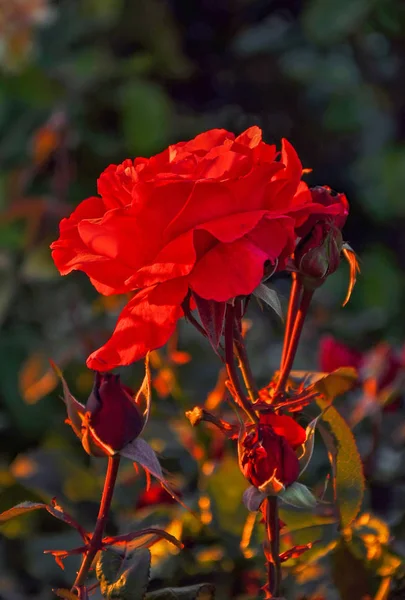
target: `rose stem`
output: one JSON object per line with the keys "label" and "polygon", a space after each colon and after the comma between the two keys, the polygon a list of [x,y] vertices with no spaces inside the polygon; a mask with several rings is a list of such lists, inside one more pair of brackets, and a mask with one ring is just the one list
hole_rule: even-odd
{"label": "rose stem", "polygon": [[290,338],[286,357],[284,363],[281,368],[279,378],[274,393],[274,397],[280,392],[284,391],[293,363],[302,331],[303,326],[313,294],[313,290],[304,290],[298,312],[294,324]]}
{"label": "rose stem", "polygon": [[272,496],[267,498],[266,513],[265,519],[266,523],[266,531],[269,544],[270,554],[268,562],[268,590],[271,598],[278,598],[280,594],[281,574],[281,565],[279,557],[279,528],[278,505],[278,501],[277,497]]}
{"label": "rose stem", "polygon": [[288,351],[288,348],[295,320],[299,308],[299,304],[302,290],[302,283],[297,279],[297,274],[293,272],[292,275],[292,282],[289,300],[288,310],[286,319],[286,323],[284,335],[284,340],[280,368],[282,369],[285,362]]}
{"label": "rose stem", "polygon": [[226,309],[225,324],[225,359],[228,376],[236,393],[238,401],[240,405],[246,413],[250,420],[257,423],[258,422],[258,418],[242,389],[240,383],[234,360],[234,336],[235,314],[235,310],[233,305],[228,304]]}
{"label": "rose stem", "polygon": [[[270,558],[268,561],[268,585],[270,598],[279,596],[279,590],[281,579],[281,570],[279,556],[279,530],[278,503],[276,497],[268,497],[267,502],[265,519],[266,523],[266,531],[269,543]],[[254,402],[258,397],[258,391],[250,366],[243,338],[235,321],[234,334],[234,341],[235,351],[239,361],[239,367],[242,373],[245,384],[249,394],[250,399]]]}
{"label": "rose stem", "polygon": [[253,377],[244,341],[238,326],[235,321],[234,332],[234,350],[238,360],[238,366],[242,374],[243,378],[250,399],[253,404],[258,398],[259,392]]}
{"label": "rose stem", "polygon": [[96,525],[95,529],[89,544],[89,549],[84,557],[75,581],[73,587],[78,587],[83,586],[94,558],[96,554],[101,548],[101,544],[104,530],[108,516],[119,467],[120,459],[119,455],[108,456],[108,465]]}

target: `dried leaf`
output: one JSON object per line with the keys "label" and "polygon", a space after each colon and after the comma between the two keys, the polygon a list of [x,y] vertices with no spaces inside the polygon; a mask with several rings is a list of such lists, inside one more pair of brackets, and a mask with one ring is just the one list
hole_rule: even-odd
{"label": "dried leaf", "polygon": [[46,395],[55,389],[58,382],[58,378],[54,370],[51,369],[48,358],[41,353],[34,353],[24,363],[19,374],[19,386],[22,397],[27,404],[34,404]]}

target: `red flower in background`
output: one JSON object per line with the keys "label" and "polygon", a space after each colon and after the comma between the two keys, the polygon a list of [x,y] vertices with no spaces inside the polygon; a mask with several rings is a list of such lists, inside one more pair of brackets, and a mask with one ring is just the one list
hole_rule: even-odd
{"label": "red flower in background", "polygon": [[263,278],[264,264],[269,262],[282,268],[295,247],[296,229],[304,226],[309,213],[327,213],[336,209],[314,202],[305,183],[301,181],[302,167],[294,148],[284,139],[280,157],[274,146],[263,143],[260,128],[252,127],[237,137],[224,130],[211,130],[188,142],[178,143],[150,159],[140,158],[109,166],[98,180],[99,197],[91,197],[81,203],[68,219],[61,220],[59,239],[52,244],[52,256],[59,271],[64,275],[74,270],[83,270],[99,292],[106,295],[128,292],[137,292],[122,311],[113,335],[105,345],[90,356],[87,363],[90,368],[102,371],[130,363],[144,356],[147,351],[162,346],[174,331],[177,320],[184,315],[182,304],[190,290],[205,300],[225,302],[236,296],[251,294]]}
{"label": "red flower in background", "polygon": [[244,437],[241,441],[239,447],[240,464],[243,474],[254,486],[264,491],[267,484],[273,489],[275,481],[281,490],[280,484],[287,486],[291,485],[299,476],[299,462],[295,450],[301,446],[306,440],[306,432],[294,419],[288,416],[271,414],[262,414],[258,425],[249,426]]}
{"label": "red flower in background", "polygon": [[350,366],[358,370],[360,369],[362,363],[363,357],[362,353],[352,349],[343,343],[338,341],[332,335],[326,335],[320,340],[319,349],[319,367],[322,372],[331,372],[341,367]]}
{"label": "red flower in background", "polygon": [[[359,378],[364,390],[368,396],[375,397],[391,388],[394,396],[398,396],[400,390],[401,378],[405,371],[405,365],[389,344],[382,342],[367,352],[362,353],[352,349],[337,340],[330,334],[321,339],[319,347],[319,363],[321,371],[331,372],[341,367],[348,366],[356,368],[359,373]],[[388,411],[398,408],[398,402],[392,402],[383,408]]]}

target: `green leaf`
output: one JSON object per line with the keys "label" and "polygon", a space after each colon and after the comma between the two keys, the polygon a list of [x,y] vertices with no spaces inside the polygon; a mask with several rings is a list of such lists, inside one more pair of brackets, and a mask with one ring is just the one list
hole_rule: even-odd
{"label": "green leaf", "polygon": [[143,600],[149,583],[151,555],[150,551],[145,548],[141,548],[127,555],[121,555],[111,549],[106,550],[102,552],[96,567],[96,571],[97,577],[100,582],[100,588],[103,595],[106,600]]}
{"label": "green leaf", "polygon": [[215,596],[215,587],[211,584],[205,583],[179,588],[166,588],[148,593],[145,598],[147,600],[212,600]]}
{"label": "green leaf", "polygon": [[303,445],[303,452],[299,459],[300,473],[300,477],[307,468],[312,457],[314,447],[316,426],[321,415],[319,415],[310,422],[306,428],[306,439]]}
{"label": "green leaf", "polygon": [[292,485],[286,488],[277,495],[284,502],[288,504],[297,508],[312,508],[316,506],[316,499],[310,491],[306,486],[298,482],[294,482]]}
{"label": "green leaf", "polygon": [[107,587],[115,582],[124,560],[122,555],[112,549],[108,548],[101,552],[101,554],[96,566],[96,572],[97,578],[100,582],[101,592],[102,590],[103,596]]}
{"label": "green leaf", "polygon": [[121,90],[122,116],[122,128],[129,152],[135,155],[150,155],[163,147],[168,140],[171,117],[171,106],[168,98],[163,88],[152,82],[138,80],[128,84]]}
{"label": "green leaf", "polygon": [[241,501],[242,496],[246,488],[247,481],[240,472],[239,467],[233,456],[226,456],[217,469],[208,479],[207,486],[207,490],[212,500],[214,520],[221,531],[228,532],[240,537],[243,527],[246,516],[246,509]]}
{"label": "green leaf", "polygon": [[334,407],[329,405],[328,401],[318,397],[316,402],[322,410],[329,406],[328,410],[322,415],[318,426],[328,450],[330,460],[333,470],[333,480],[335,500],[339,513],[342,528],[348,527],[356,517],[360,509],[364,493],[364,477],[362,464],[355,440],[350,428],[346,422]]}
{"label": "green leaf", "polygon": [[284,320],[282,308],[279,296],[276,290],[272,289],[261,283],[254,291],[254,295],[265,303],[273,309],[275,313],[279,316],[282,321]]}
{"label": "green leaf", "polygon": [[329,403],[335,398],[345,393],[354,387],[358,379],[357,371],[352,367],[340,367],[331,373],[317,372],[291,371],[290,377],[295,381],[300,383],[308,392],[313,391],[328,398]]}

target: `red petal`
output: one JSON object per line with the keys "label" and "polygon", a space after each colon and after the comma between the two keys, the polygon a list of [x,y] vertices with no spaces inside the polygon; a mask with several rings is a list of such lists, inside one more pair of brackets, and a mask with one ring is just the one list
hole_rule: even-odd
{"label": "red petal", "polygon": [[196,253],[193,241],[193,232],[189,231],[175,239],[164,247],[157,255],[151,264],[145,266],[138,270],[126,283],[133,289],[152,285],[172,279],[188,275],[191,271],[195,263],[196,257]]}
{"label": "red petal", "polygon": [[69,218],[63,219],[60,225],[60,238],[51,244],[53,261],[63,276],[74,270],[82,270],[90,277],[94,286],[103,294],[122,293],[129,290],[124,282],[130,276],[131,272],[126,266],[117,261],[109,259],[94,252],[85,244],[79,234],[78,224],[84,222],[88,219],[98,219],[105,214],[105,208],[101,199],[96,197],[91,197],[79,204],[79,205]]}
{"label": "red petal", "polygon": [[134,186],[138,181],[138,175],[134,163],[131,159],[127,159],[119,165],[111,165],[104,170],[97,182],[97,188],[98,192],[103,199],[105,205],[108,209],[119,208],[131,204],[133,198],[132,194]]}
{"label": "red petal", "polygon": [[266,253],[268,259],[273,262],[281,257],[290,255],[294,249],[295,243],[294,220],[288,217],[270,218],[272,217],[264,217],[257,225],[247,236],[256,246]]}
{"label": "red petal", "polygon": [[87,364],[89,368],[101,371],[109,370],[120,365],[128,365],[145,356],[148,351],[164,345],[175,330],[177,320],[184,314],[180,306],[187,292],[188,287],[185,279],[177,279],[141,291],[128,303],[119,316],[117,324],[112,336],[107,343],[88,358]]}
{"label": "red petal", "polygon": [[263,277],[263,266],[268,256],[248,240],[244,238],[228,244],[220,243],[202,257],[198,262],[188,278],[192,289],[203,298],[219,301],[226,301],[238,295],[247,295],[253,292]]}
{"label": "red petal", "polygon": [[260,422],[271,426],[276,434],[285,437],[294,450],[305,442],[306,438],[306,434],[305,429],[298,424],[293,418],[286,415],[262,414],[260,418]]}

